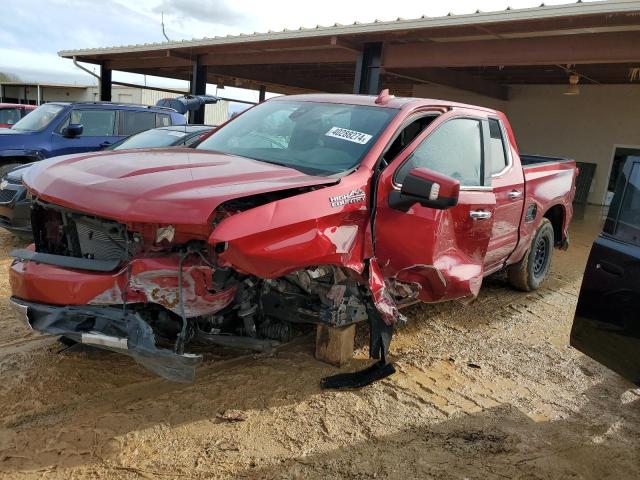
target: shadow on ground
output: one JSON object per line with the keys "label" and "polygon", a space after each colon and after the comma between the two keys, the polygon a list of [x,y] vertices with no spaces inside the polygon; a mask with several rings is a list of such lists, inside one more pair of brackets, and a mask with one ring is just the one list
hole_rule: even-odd
{"label": "shadow on ground", "polygon": [[[321,454],[289,459],[277,465],[262,467],[254,465],[237,474],[237,478],[276,479],[372,478],[398,479],[455,478],[479,479],[494,478],[523,479],[549,479],[570,478],[593,479],[611,478],[622,479],[640,478],[640,463],[637,459],[640,452],[640,438],[630,442],[611,439],[612,432],[621,428],[624,416],[637,422],[640,405],[640,396],[625,404],[620,403],[619,398],[630,386],[613,378],[614,386],[598,384],[584,394],[588,401],[583,410],[561,420],[537,422],[509,404],[472,414],[459,416],[433,425],[419,426],[379,438],[373,438]],[[598,416],[603,396],[617,404],[619,419],[610,424],[605,421],[597,426],[585,422],[585,416]]]}

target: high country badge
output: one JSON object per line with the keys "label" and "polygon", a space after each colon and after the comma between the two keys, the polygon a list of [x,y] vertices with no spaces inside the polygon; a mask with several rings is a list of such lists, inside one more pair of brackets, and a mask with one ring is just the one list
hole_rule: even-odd
{"label": "high country badge", "polygon": [[330,204],[333,207],[337,207],[352,204],[358,203],[364,201],[366,197],[365,193],[362,189],[358,188],[346,194],[335,196],[329,198]]}

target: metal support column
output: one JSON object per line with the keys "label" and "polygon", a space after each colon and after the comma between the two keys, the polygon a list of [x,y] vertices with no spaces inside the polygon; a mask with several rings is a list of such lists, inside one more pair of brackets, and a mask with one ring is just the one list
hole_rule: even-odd
{"label": "metal support column", "polygon": [[99,87],[100,91],[100,101],[112,101],[112,70],[106,67],[103,63],[100,67],[100,83]]}
{"label": "metal support column", "polygon": [[375,42],[373,43],[366,43],[362,52],[358,57],[355,74],[354,87],[353,92],[356,94],[378,95],[381,88],[381,79],[380,77],[381,71],[383,44],[382,42]]}
{"label": "metal support column", "polygon": [[[193,64],[193,69],[190,87],[190,93],[194,95],[206,95],[207,73],[207,67],[201,64],[201,56],[197,56]],[[189,123],[194,124],[205,124],[205,106],[203,105],[197,110],[189,113]]]}
{"label": "metal support column", "polygon": [[259,88],[259,102],[261,102],[265,101],[266,97],[266,86],[262,85]]}

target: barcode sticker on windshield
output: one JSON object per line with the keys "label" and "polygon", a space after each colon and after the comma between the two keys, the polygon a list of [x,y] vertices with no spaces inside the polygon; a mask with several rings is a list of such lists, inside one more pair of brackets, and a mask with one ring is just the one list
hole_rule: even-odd
{"label": "barcode sticker on windshield", "polygon": [[338,127],[333,127],[324,135],[360,144],[364,144],[368,143],[372,136],[365,133]]}

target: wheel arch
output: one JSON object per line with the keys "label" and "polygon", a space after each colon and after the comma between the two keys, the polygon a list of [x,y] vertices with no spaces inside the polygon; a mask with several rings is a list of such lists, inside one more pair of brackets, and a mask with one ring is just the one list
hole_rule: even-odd
{"label": "wheel arch", "polygon": [[550,221],[554,231],[554,242],[556,246],[560,246],[564,240],[564,227],[566,215],[565,207],[561,204],[556,204],[547,209],[542,218],[546,218]]}

